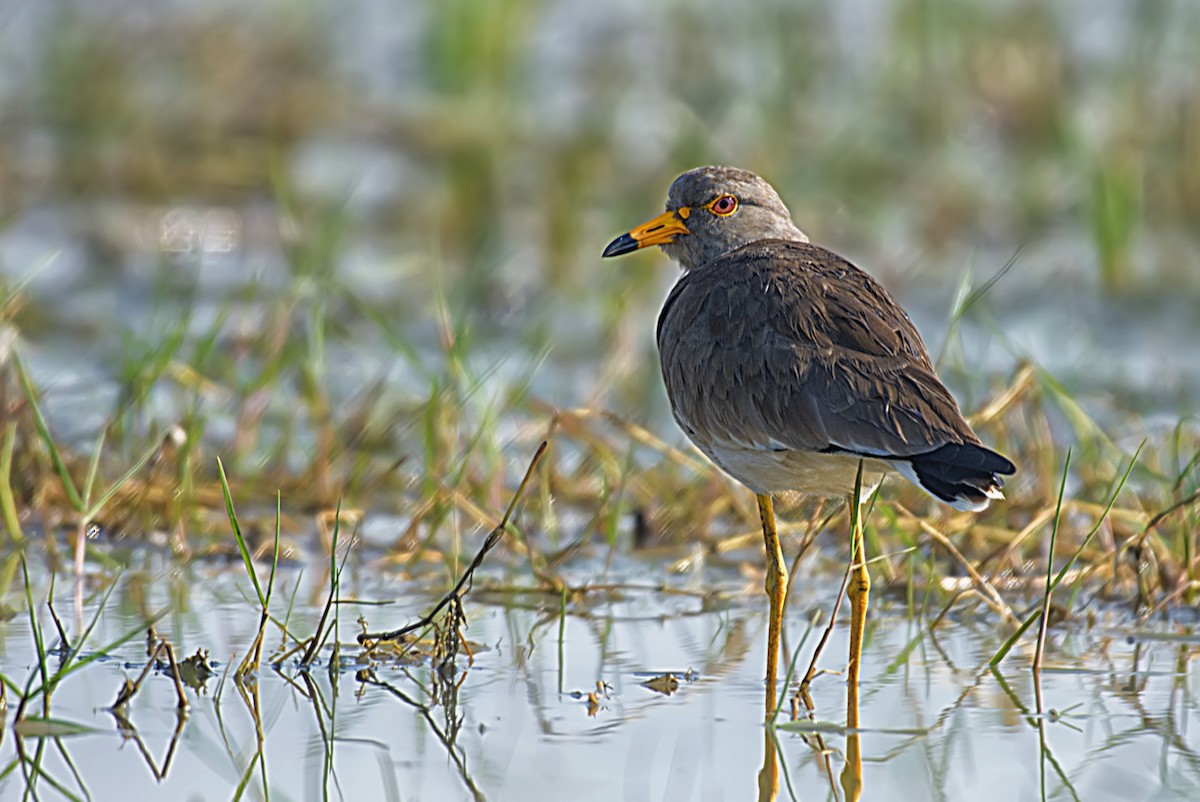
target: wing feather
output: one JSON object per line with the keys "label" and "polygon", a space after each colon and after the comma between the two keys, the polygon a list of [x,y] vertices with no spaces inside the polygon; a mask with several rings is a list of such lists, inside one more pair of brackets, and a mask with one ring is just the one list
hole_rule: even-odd
{"label": "wing feather", "polygon": [[684,275],[670,294],[660,316],[657,335],[664,378],[678,421],[695,441],[737,447],[780,448],[906,458],[952,443],[979,443],[949,393],[937,377],[922,340],[907,315],[876,280],[835,254],[810,243],[770,240],[740,248]]}

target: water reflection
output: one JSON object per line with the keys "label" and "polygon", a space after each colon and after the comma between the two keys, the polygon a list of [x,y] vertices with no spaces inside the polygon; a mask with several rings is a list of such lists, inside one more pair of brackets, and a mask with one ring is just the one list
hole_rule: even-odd
{"label": "water reflection", "polygon": [[764,728],[763,766],[758,775],[758,802],[772,802],[777,799],[779,791],[778,748],[773,729],[769,726]]}
{"label": "water reflection", "polygon": [[847,736],[845,752],[845,766],[840,776],[841,785],[847,802],[856,802],[861,798],[863,789],[862,768],[862,761],[860,743],[860,734],[855,730],[850,730]]}
{"label": "water reflection", "polygon": [[111,708],[107,711],[114,718],[118,733],[127,741],[131,741],[136,747],[152,776],[160,782],[166,778],[188,717],[185,710],[177,710],[176,727],[172,733],[161,764],[157,762],[132,721],[126,717],[124,709]]}
{"label": "water reflection", "polygon": [[[1199,641],[1176,627],[1135,631],[1111,622],[1088,629],[1051,630],[1040,686],[1034,683],[1025,655],[1014,654],[995,671],[986,666],[1002,639],[989,620],[943,621],[933,633],[880,598],[871,615],[856,717],[845,681],[846,627],[835,626],[811,689],[812,713],[797,705],[764,727],[762,667],[766,612],[756,591],[724,610],[704,611],[700,600],[648,591],[599,594],[561,610],[562,599],[526,596],[526,606],[467,604],[472,658],[460,651],[453,670],[433,671],[427,662],[358,664],[351,620],[361,611],[379,626],[415,619],[431,605],[429,597],[411,598],[397,608],[344,606],[341,661],[303,672],[291,665],[264,666],[256,681],[236,683],[229,658],[253,640],[255,616],[236,592],[237,576],[219,573],[191,585],[187,613],[170,623],[169,635],[181,649],[209,648],[218,683],[185,690],[191,713],[178,715],[175,685],[165,672],[152,672],[125,711],[104,713],[115,689],[145,664],[144,646],[134,640],[64,681],[51,700],[50,719],[89,728],[71,732],[30,726],[0,743],[0,796],[16,795],[25,785],[82,787],[94,798],[194,792],[226,797],[240,788],[264,794],[310,798],[561,799],[565,788],[598,798],[660,799],[866,799],[977,798],[1003,788],[1006,798],[1115,798],[1186,798],[1200,787],[1200,736],[1189,722],[1197,705],[1189,690]],[[836,596],[839,582],[813,578],[796,583],[786,629],[797,649],[794,683],[815,647],[811,613]],[[3,631],[4,672],[19,688],[33,649],[29,631],[13,619]],[[137,626],[136,608],[114,606],[99,618],[97,643]],[[394,598],[395,586],[346,587],[346,598]],[[319,608],[294,609],[289,627],[301,630],[316,623]],[[294,574],[280,579],[305,599],[308,580]],[[729,577],[714,573],[709,585],[734,584]],[[101,723],[112,714],[117,737]]]}

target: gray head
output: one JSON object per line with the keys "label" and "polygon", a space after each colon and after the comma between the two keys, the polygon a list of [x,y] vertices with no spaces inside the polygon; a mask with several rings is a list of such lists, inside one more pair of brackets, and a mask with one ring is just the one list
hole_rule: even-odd
{"label": "gray head", "polygon": [[679,176],[670,186],[665,213],[615,239],[604,251],[604,256],[615,256],[651,245],[658,245],[686,271],[702,266],[713,259],[747,244],[766,239],[782,239],[807,242],[807,237],[793,224],[790,213],[774,189],[758,175],[737,168],[711,166],[693,169]]}

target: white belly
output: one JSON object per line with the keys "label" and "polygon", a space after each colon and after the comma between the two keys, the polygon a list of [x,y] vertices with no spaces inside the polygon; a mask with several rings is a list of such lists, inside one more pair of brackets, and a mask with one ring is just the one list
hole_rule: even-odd
{"label": "white belly", "polygon": [[[814,496],[828,498],[842,498],[852,495],[860,457],[842,454],[827,454],[786,450],[780,451],[705,445],[700,448],[725,472],[758,494],[773,494],[788,491],[795,491]],[[868,457],[864,462],[862,497],[869,495],[886,474],[895,470],[886,462]]]}

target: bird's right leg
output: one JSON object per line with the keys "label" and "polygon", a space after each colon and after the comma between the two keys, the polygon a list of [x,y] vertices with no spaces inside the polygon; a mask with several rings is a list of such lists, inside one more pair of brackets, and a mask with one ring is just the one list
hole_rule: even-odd
{"label": "bird's right leg", "polygon": [[850,511],[853,523],[852,560],[847,592],[851,606],[851,622],[848,666],[847,727],[853,729],[858,727],[859,721],[859,680],[863,639],[870,587],[870,578],[866,562],[865,543],[860,508],[861,468],[860,464],[859,480],[856,484],[854,497],[850,499]]}
{"label": "bird's right leg", "polygon": [[784,561],[776,527],[771,495],[757,494],[757,502],[762,524],[766,557],[766,573],[765,586],[770,602],[768,629],[768,642],[765,709],[768,716],[774,713],[776,702],[778,669],[778,659],[784,602],[788,585],[788,572]]}

